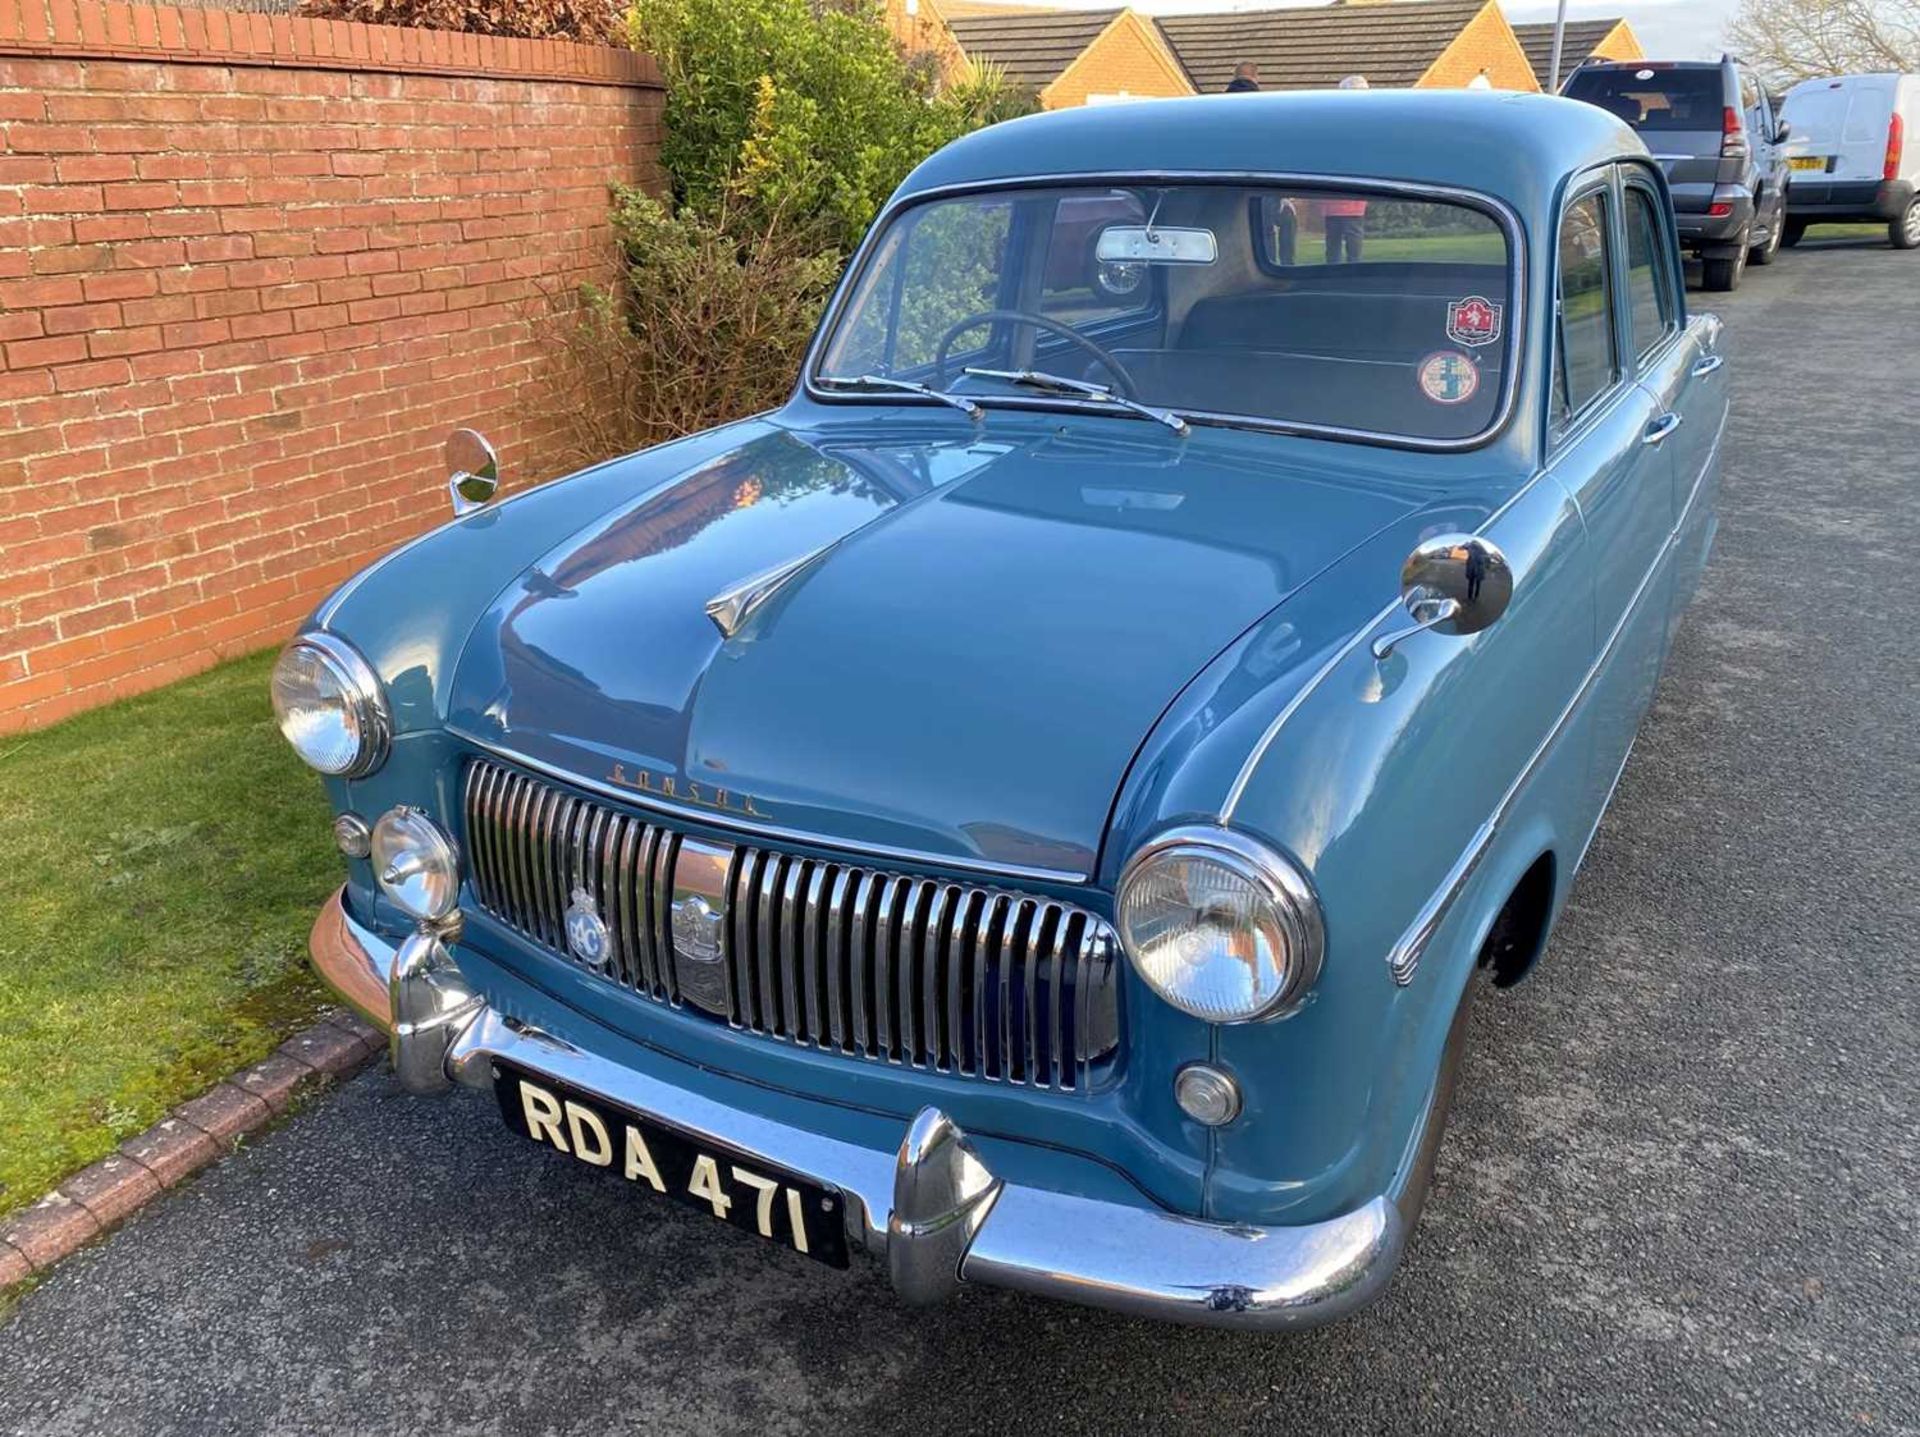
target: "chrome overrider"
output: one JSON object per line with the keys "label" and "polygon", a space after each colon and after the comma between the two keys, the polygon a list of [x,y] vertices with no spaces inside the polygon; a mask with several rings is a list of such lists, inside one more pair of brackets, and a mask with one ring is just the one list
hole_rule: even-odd
{"label": "chrome overrider", "polygon": [[1155,1319],[1248,1330],[1299,1329],[1339,1319],[1379,1295],[1398,1259],[1408,1226],[1401,1204],[1418,1202],[1402,1191],[1384,1193],[1345,1215],[1306,1226],[1270,1227],[1223,1223],[1008,1183],[990,1171],[961,1128],[937,1108],[925,1107],[907,1126],[896,1154],[864,1147],[736,1109],[513,1022],[485,1003],[463,977],[450,949],[458,926],[424,926],[397,946],[355,921],[338,891],[322,908],[309,942],[316,969],[348,1002],[389,1034],[394,1074],[411,1093],[435,1093],[456,1084],[488,1090],[496,1061],[516,1065],[837,1187],[845,1194],[849,1244],[885,1261],[899,1296],[916,1306],[941,1302],[963,1283],[1009,1288]]}

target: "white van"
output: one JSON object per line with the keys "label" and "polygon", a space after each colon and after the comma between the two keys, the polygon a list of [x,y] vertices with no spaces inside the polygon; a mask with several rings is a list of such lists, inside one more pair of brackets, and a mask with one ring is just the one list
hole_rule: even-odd
{"label": "white van", "polygon": [[1920,247],[1920,109],[1920,76],[1884,73],[1805,80],[1788,91],[1780,115],[1791,130],[1785,147],[1791,172],[1784,244],[1796,244],[1811,223],[1886,221],[1892,246],[1903,249]]}

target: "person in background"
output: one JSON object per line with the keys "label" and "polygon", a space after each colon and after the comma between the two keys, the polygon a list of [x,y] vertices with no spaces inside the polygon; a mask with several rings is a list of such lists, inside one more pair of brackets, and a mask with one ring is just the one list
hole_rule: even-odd
{"label": "person in background", "polygon": [[[1367,201],[1355,198],[1343,198],[1325,201],[1322,208],[1325,231],[1325,256],[1327,264],[1361,261]],[[1338,88],[1345,90],[1362,90],[1370,88],[1366,77],[1355,74],[1342,79]]]}
{"label": "person in background", "polygon": [[1236,64],[1233,74],[1226,87],[1225,93],[1240,93],[1257,92],[1261,89],[1257,66],[1253,61],[1244,60]]}

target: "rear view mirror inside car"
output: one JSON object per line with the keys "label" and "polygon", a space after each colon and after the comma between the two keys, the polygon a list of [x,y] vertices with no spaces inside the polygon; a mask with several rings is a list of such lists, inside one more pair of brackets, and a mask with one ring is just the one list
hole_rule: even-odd
{"label": "rear view mirror inside car", "polygon": [[1219,255],[1214,231],[1198,228],[1176,228],[1145,226],[1110,226],[1100,233],[1095,256],[1102,262],[1143,262],[1153,264],[1205,265],[1214,263]]}

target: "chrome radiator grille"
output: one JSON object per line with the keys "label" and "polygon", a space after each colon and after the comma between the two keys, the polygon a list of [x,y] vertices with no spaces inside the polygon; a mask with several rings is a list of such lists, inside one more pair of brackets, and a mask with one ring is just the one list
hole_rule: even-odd
{"label": "chrome radiator grille", "polygon": [[[1118,1043],[1118,947],[1112,929],[1096,916],[1054,900],[751,847],[708,844],[490,761],[476,759],[465,774],[465,826],[472,892],[483,909],[521,934],[610,982],[660,1003],[702,1007],[737,1028],[867,1060],[1043,1088],[1085,1091],[1094,1064]],[[710,858],[718,847],[725,863],[724,905],[712,914],[723,977],[675,941],[676,866],[687,845]],[[568,945],[567,912],[581,897],[605,925],[609,949],[602,963],[583,962]]]}

